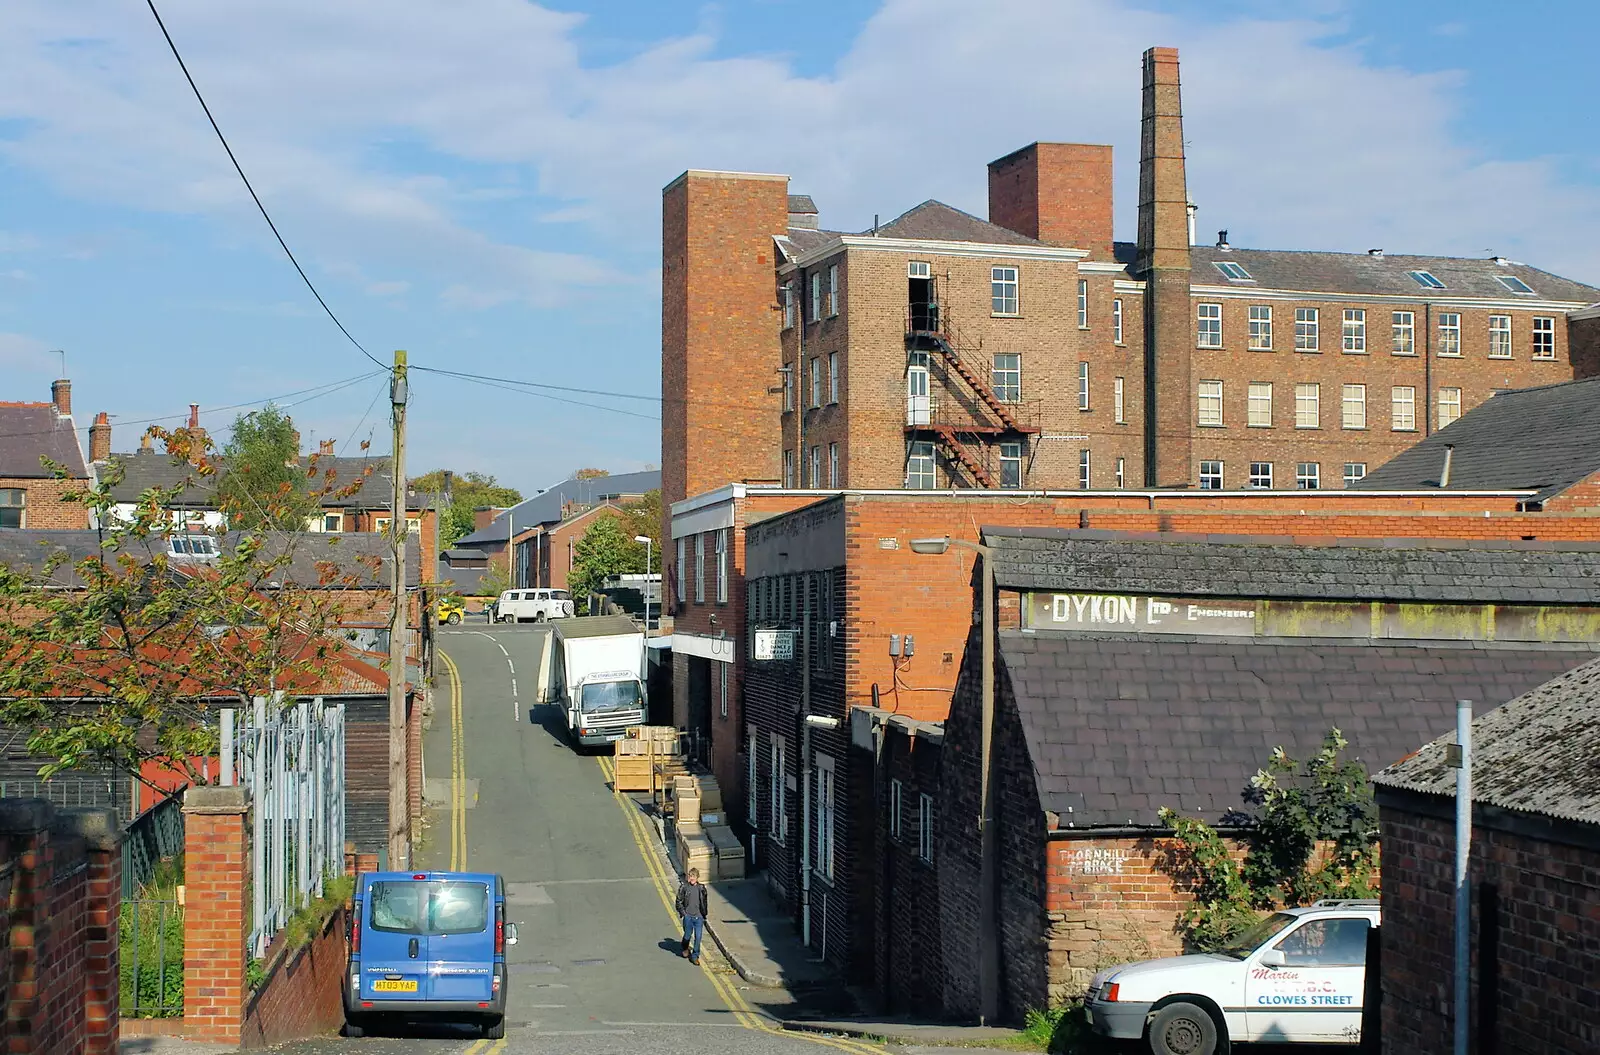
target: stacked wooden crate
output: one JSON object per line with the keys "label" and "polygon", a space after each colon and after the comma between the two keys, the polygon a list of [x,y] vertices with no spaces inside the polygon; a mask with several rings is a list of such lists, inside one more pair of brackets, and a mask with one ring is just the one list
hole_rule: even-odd
{"label": "stacked wooden crate", "polygon": [[641,726],[630,728],[624,738],[615,742],[614,751],[615,785],[617,791],[654,793],[660,785],[661,774],[681,769],[683,764],[679,749],[679,735],[676,729],[668,726]]}
{"label": "stacked wooden crate", "polygon": [[675,778],[673,787],[676,804],[676,824],[680,865],[685,869],[697,868],[703,880],[710,882],[724,879],[743,878],[745,871],[745,850],[727,823],[719,785],[712,776],[683,774]]}

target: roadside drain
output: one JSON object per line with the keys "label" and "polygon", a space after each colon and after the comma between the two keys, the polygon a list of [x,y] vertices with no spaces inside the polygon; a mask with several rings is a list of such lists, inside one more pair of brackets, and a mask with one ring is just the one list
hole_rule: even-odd
{"label": "roadside drain", "polygon": [[596,966],[605,964],[606,960],[602,958],[595,958],[593,959],[581,959],[573,960],[572,964],[579,967]]}

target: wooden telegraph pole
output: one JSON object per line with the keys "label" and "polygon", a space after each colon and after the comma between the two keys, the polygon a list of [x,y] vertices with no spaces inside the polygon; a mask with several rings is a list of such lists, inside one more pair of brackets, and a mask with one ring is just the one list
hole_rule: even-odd
{"label": "wooden telegraph pole", "polygon": [[408,725],[406,703],[406,637],[407,633],[406,558],[407,529],[404,460],[408,388],[406,351],[398,350],[394,353],[391,393],[393,428],[391,518],[390,526],[392,611],[389,648],[389,787],[388,868],[409,869]]}

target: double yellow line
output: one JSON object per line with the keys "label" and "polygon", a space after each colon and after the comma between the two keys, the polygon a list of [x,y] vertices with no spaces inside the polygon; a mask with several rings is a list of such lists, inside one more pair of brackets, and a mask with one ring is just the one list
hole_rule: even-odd
{"label": "double yellow line", "polygon": [[503,1039],[492,1041],[481,1039],[476,1041],[465,1050],[461,1055],[497,1055],[505,1049],[507,1041]]}
{"label": "double yellow line", "polygon": [[[653,846],[654,834],[632,800],[616,790],[615,767],[612,759],[597,755],[598,766],[613,791],[614,799],[623,813],[633,838],[652,879],[652,883],[669,917],[676,923],[679,919],[675,907],[676,877]],[[883,1055],[883,1048],[860,1041],[785,1030],[775,1025],[749,1004],[731,980],[715,972],[702,960],[701,969],[739,1024],[747,1029],[809,1041],[859,1055]]]}
{"label": "double yellow line", "polygon": [[450,842],[450,871],[459,871],[465,868],[467,855],[466,836],[466,774],[464,754],[463,693],[458,667],[448,654],[440,650],[439,654],[443,662],[450,683],[451,705],[450,711],[452,756],[451,779]]}

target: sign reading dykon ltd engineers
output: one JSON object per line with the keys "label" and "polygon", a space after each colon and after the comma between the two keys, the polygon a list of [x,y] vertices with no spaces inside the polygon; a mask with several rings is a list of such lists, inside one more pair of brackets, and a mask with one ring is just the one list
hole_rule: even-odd
{"label": "sign reading dykon ltd engineers", "polygon": [[1150,633],[1170,633],[1243,636],[1254,636],[1257,607],[1254,601],[1194,601],[1170,598],[1089,594],[1036,594],[1030,594],[1030,627],[1078,630],[1114,630]]}

